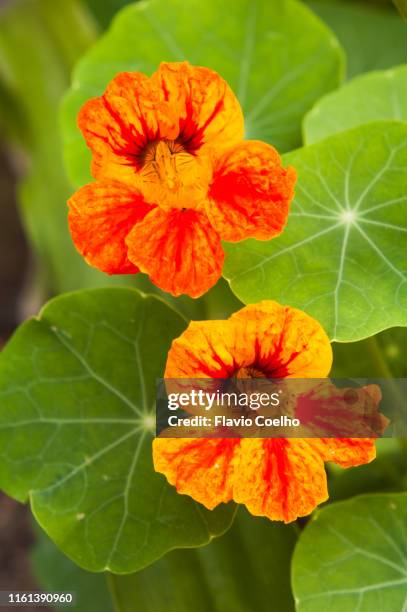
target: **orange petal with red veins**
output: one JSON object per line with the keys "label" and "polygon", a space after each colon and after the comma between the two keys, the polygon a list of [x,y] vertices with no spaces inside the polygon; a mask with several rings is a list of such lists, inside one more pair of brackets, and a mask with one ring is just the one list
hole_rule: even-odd
{"label": "orange petal with red veins", "polygon": [[128,182],[134,182],[135,177],[143,165],[147,146],[160,141],[175,141],[187,152],[196,154],[199,149],[206,146],[215,147],[217,152],[233,145],[243,138],[244,122],[239,102],[225,81],[215,72],[206,68],[192,67],[186,62],[164,64],[150,77],[138,72],[120,72],[109,84],[104,94],[85,103],[79,114],[78,124],[93,155],[91,172],[96,179],[108,178]]}
{"label": "orange petal with red veins", "polygon": [[199,297],[215,284],[221,274],[224,256],[219,237],[213,228],[208,224],[206,216],[193,210],[176,210],[166,211],[159,209],[153,209],[142,222],[137,224],[126,239],[129,259],[151,278],[152,282],[162,289],[176,296],[186,294],[192,297]]}
{"label": "orange petal with red veins", "polygon": [[68,203],[69,209],[69,225],[72,238],[77,249],[89,264],[109,274],[126,274],[139,272],[138,268],[128,259],[125,239],[136,223],[142,219],[153,208],[145,203],[141,195],[118,182],[112,181],[103,181],[84,186],[71,197]]}
{"label": "orange petal with red veins", "polygon": [[296,173],[293,167],[283,168],[279,154],[271,145],[258,141],[245,141],[228,150],[218,161],[215,168],[207,206],[207,213],[212,224],[224,240],[234,242],[247,238],[254,238],[267,241],[281,233],[286,223],[290,204],[293,198]]}
{"label": "orange petal with red veins", "polygon": [[247,306],[236,313],[227,321],[192,322],[179,338],[175,339],[168,354],[165,374],[166,378],[180,378],[184,377],[199,378],[227,378],[237,374],[239,369],[252,367],[261,371],[265,376],[278,378],[291,377],[308,377],[321,378],[328,375],[332,362],[332,352],[329,340],[323,329],[317,321],[299,310],[270,301],[264,301],[257,304]]}
{"label": "orange petal with red veins", "polygon": [[152,85],[157,87],[163,91],[170,107],[175,109],[179,120],[179,141],[185,146],[187,150],[192,152],[211,147],[215,149],[217,154],[242,140],[244,136],[244,120],[240,105],[235,95],[227,83],[214,71],[204,67],[191,66],[187,61],[179,63],[162,63],[157,71],[151,78]]}
{"label": "orange petal with red veins", "polygon": [[211,510],[221,502],[229,502],[232,498],[232,485],[236,461],[239,454],[239,440],[231,439],[164,439],[156,438],[153,442],[153,458],[155,470],[165,475],[170,484],[176,486],[178,492],[189,495]]}
{"label": "orange petal with red veins", "polygon": [[344,467],[359,465],[372,461],[375,452],[373,440],[301,439],[186,439],[156,438],[153,443],[153,457],[155,470],[164,474],[169,482],[176,487],[179,493],[187,494],[210,509],[231,499],[246,506],[253,515],[265,516],[272,520],[294,521],[298,517],[307,515],[328,498],[327,483],[324,461],[333,460]]}
{"label": "orange petal with red veins", "polygon": [[148,142],[154,141],[163,134],[174,132],[171,116],[168,116],[167,107],[160,99],[160,92],[154,90],[148,77],[138,72],[129,73],[124,72],[118,74],[109,84],[104,94],[100,97],[91,99],[82,106],[78,118],[78,124],[93,155],[92,164],[92,173],[95,178],[108,178],[129,182],[134,181],[135,174],[142,163],[142,156]]}
{"label": "orange petal with red veins", "polygon": [[376,456],[375,439],[371,438],[315,438],[308,440],[316,446],[325,461],[331,461],[339,465],[344,468],[361,465],[371,462]]}
{"label": "orange petal with red veins", "polygon": [[338,437],[369,438],[381,436],[390,422],[384,415],[379,412],[379,405],[382,396],[379,385],[368,385],[360,388],[338,387],[327,380],[303,379],[300,384],[297,382],[291,405],[292,415],[300,420],[302,426],[307,432],[306,437]]}
{"label": "orange petal with red veins", "polygon": [[247,329],[253,343],[257,346],[256,358],[258,367],[268,376],[275,378],[323,378],[328,375],[332,365],[332,348],[328,337],[318,321],[302,311],[288,306],[283,306],[274,301],[265,300],[255,304],[248,305],[231,316],[231,321],[238,321]]}
{"label": "orange petal with red veins", "polygon": [[[324,461],[333,461],[344,467],[365,464],[375,457],[374,439],[336,439],[332,438],[288,439],[173,439],[167,438],[154,441],[154,466],[182,493],[189,495],[209,508],[229,499],[245,505],[252,514],[289,522],[308,514],[328,497],[327,484]],[[301,311],[269,301],[245,307],[225,321],[192,322],[181,336],[174,340],[168,355],[165,378],[228,378],[248,368],[271,377],[323,378],[328,374],[331,366],[332,354],[329,340],[319,323]],[[371,389],[372,398],[377,391]]]}
{"label": "orange petal with red veins", "polygon": [[244,342],[245,338],[239,335],[239,330],[229,320],[224,321],[192,321],[182,335],[174,340],[168,354],[165,374],[165,378],[228,378],[233,375],[238,364],[249,362],[253,359],[255,354],[254,347]]}
{"label": "orange petal with red veins", "polygon": [[319,504],[328,498],[327,483],[323,460],[318,452],[311,444],[312,440],[300,439],[241,439],[240,461],[235,473],[240,475],[233,482],[233,498],[236,502],[245,504],[252,514],[267,517],[273,520],[294,521],[297,517],[308,515]]}

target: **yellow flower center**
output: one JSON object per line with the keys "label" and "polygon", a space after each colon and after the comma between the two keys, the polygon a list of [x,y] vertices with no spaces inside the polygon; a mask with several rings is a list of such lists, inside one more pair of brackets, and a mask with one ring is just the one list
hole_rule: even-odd
{"label": "yellow flower center", "polygon": [[148,144],[142,157],[142,166],[138,174],[143,194],[147,201],[166,209],[173,208],[199,208],[202,201],[206,196],[211,175],[211,169],[209,160],[201,156],[188,152],[182,144],[176,141],[160,140]]}
{"label": "yellow flower center", "polygon": [[243,367],[238,370],[235,375],[236,378],[265,378],[266,376],[262,371],[252,366],[247,366],[249,367]]}

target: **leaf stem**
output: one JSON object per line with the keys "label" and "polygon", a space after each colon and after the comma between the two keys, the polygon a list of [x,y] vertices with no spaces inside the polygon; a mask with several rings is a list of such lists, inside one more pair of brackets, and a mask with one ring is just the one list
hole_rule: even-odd
{"label": "leaf stem", "polygon": [[110,593],[113,606],[115,612],[124,612],[120,605],[116,586],[115,577],[112,573],[106,572],[105,574],[108,587]]}
{"label": "leaf stem", "polygon": [[[382,377],[389,380],[388,387],[391,392],[391,394],[396,406],[398,406],[400,411],[405,409],[406,399],[400,391],[397,383],[395,383],[393,374],[389,365],[384,357],[377,340],[376,336],[372,336],[366,340],[366,342],[370,355],[378,373]],[[399,444],[404,455],[407,459],[407,437],[398,437]]]}
{"label": "leaf stem", "polygon": [[377,373],[382,377],[388,379],[392,379],[393,375],[389,366],[383,355],[383,354],[378,344],[376,336],[371,336],[365,340],[369,353],[376,368]]}

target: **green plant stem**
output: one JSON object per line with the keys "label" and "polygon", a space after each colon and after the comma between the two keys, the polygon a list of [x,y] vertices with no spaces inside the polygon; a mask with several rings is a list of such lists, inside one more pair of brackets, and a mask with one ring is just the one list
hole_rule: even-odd
{"label": "green plant stem", "polygon": [[[373,362],[379,375],[389,381],[388,386],[391,392],[392,399],[394,400],[396,406],[403,407],[406,403],[406,399],[402,394],[397,384],[394,380],[393,374],[382,352],[375,336],[372,336],[366,340],[369,352]],[[402,451],[407,460],[407,437],[399,437],[398,439]]]}
{"label": "green plant stem", "polygon": [[397,8],[399,12],[403,19],[407,20],[407,0],[393,0],[393,1]]}
{"label": "green plant stem", "polygon": [[105,574],[108,587],[115,612],[121,612],[121,608],[118,597],[116,586],[115,577],[112,573],[108,572],[105,573]]}
{"label": "green plant stem", "polygon": [[383,354],[378,344],[376,336],[372,336],[365,340],[369,353],[377,372],[381,377],[388,379],[392,379],[393,375],[389,366],[383,355]]}

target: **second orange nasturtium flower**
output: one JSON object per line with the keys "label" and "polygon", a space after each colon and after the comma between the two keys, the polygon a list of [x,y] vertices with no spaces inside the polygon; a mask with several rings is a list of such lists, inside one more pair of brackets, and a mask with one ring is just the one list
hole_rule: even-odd
{"label": "second orange nasturtium flower", "polygon": [[[375,455],[374,439],[316,438],[237,438],[200,439],[176,438],[156,438],[152,444],[155,470],[163,473],[180,493],[187,494],[211,510],[220,503],[232,500],[245,505],[252,514],[289,522],[308,514],[328,497],[326,475],[323,462],[332,461],[343,467],[355,466],[371,461]],[[184,333],[174,341],[168,355],[165,378],[228,378],[232,377],[309,378],[322,378],[328,376],[332,362],[332,354],[329,340],[319,323],[301,311],[269,301],[264,301],[256,305],[247,306],[225,321],[192,322]]]}
{"label": "second orange nasturtium flower", "polygon": [[88,101],[79,112],[79,126],[92,153],[92,173],[96,181],[80,189],[69,201],[69,224],[74,243],[88,263],[110,274],[147,273],[155,284],[174,295],[187,294],[196,298],[207,291],[220,278],[224,256],[220,239],[235,242],[250,237],[266,240],[278,235],[285,225],[296,179],[294,168],[282,168],[280,157],[274,148],[260,141],[243,141],[244,123],[239,102],[226,82],[213,70],[183,63],[163,63],[150,78],[139,72],[119,73],[110,83],[102,96]]}

